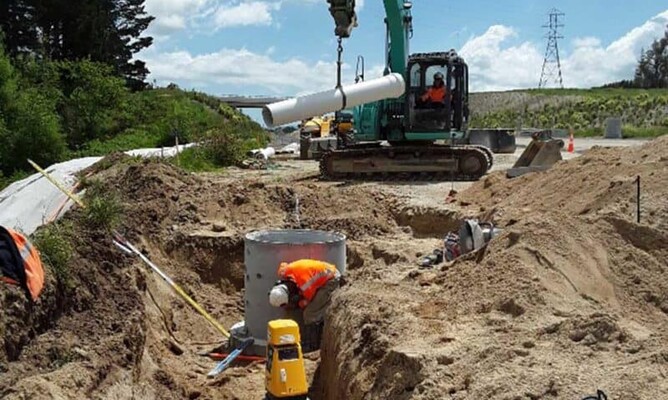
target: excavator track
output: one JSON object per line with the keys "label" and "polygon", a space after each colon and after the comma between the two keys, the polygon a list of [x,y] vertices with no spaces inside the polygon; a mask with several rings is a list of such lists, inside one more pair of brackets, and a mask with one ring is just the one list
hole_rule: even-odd
{"label": "excavator track", "polygon": [[454,146],[442,145],[416,146],[384,146],[364,144],[358,144],[343,149],[331,150],[324,154],[320,161],[320,171],[322,179],[333,180],[395,181],[399,180],[410,181],[476,181],[486,174],[491,168],[493,164],[493,154],[489,149],[483,146],[471,145],[458,145]]}

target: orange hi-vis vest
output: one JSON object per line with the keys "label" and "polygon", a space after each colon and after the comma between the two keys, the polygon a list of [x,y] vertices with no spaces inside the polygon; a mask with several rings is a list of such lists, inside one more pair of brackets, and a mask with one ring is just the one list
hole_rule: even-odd
{"label": "orange hi-vis vest", "polygon": [[17,264],[16,268],[22,267],[23,271],[18,270],[12,271],[11,275],[21,280],[21,281],[5,276],[0,277],[1,280],[7,283],[19,285],[27,288],[33,301],[37,300],[44,286],[44,272],[39,253],[26,237],[19,233],[9,228],[4,228],[10,235],[17,249],[23,265],[19,266]]}
{"label": "orange hi-vis vest", "polygon": [[340,276],[339,272],[334,265],[321,261],[309,259],[302,259],[289,264],[285,263],[281,264],[278,270],[278,277],[282,280],[289,280],[295,283],[300,290],[302,298],[299,303],[299,307],[303,308],[312,300],[318,290],[325,285],[332,279]]}
{"label": "orange hi-vis vest", "polygon": [[429,100],[432,102],[445,102],[446,88],[445,86],[440,86],[442,87],[432,87],[428,89],[426,94],[423,96],[423,100]]}

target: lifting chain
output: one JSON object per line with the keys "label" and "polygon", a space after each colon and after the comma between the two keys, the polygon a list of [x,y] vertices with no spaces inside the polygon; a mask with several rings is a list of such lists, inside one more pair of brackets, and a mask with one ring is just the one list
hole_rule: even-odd
{"label": "lifting chain", "polygon": [[341,92],[342,96],[342,106],[341,110],[345,109],[347,105],[347,97],[344,91],[341,83],[342,63],[343,46],[342,45],[343,38],[338,36],[337,59],[337,81],[336,88]]}

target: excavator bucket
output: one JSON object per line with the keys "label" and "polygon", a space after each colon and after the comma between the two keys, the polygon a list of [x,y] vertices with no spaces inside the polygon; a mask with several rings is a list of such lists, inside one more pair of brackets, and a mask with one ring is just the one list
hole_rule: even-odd
{"label": "excavator bucket", "polygon": [[564,146],[563,140],[556,140],[551,138],[545,139],[534,137],[512,168],[507,171],[507,177],[512,178],[532,172],[544,171],[552,167],[558,161],[562,160],[561,150]]}

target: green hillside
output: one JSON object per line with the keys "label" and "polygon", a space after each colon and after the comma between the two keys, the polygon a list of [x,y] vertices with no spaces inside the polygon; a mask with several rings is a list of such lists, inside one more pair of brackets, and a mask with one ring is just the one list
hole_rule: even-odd
{"label": "green hillside", "polygon": [[9,59],[0,46],[0,153],[0,188],[33,172],[27,160],[31,159],[43,166],[83,156],[100,156],[119,151],[150,147],[173,146],[178,138],[179,143],[199,142],[202,146],[182,152],[181,166],[192,170],[214,169],[234,164],[243,158],[247,148],[261,146],[269,140],[262,127],[245,115],[215,98],[203,93],[182,90],[172,84],[167,88],[147,88],[141,91],[132,91],[126,87],[126,81],[114,75],[110,66],[85,60],[79,61],[48,61],[31,58]]}
{"label": "green hillside", "polygon": [[595,136],[603,134],[606,119],[610,117],[621,117],[624,125],[623,134],[629,137],[651,137],[668,133],[668,89],[588,89],[543,89],[500,92],[475,93],[471,95],[471,127],[478,128],[484,127],[491,128],[546,128],[573,129],[577,136]]}

